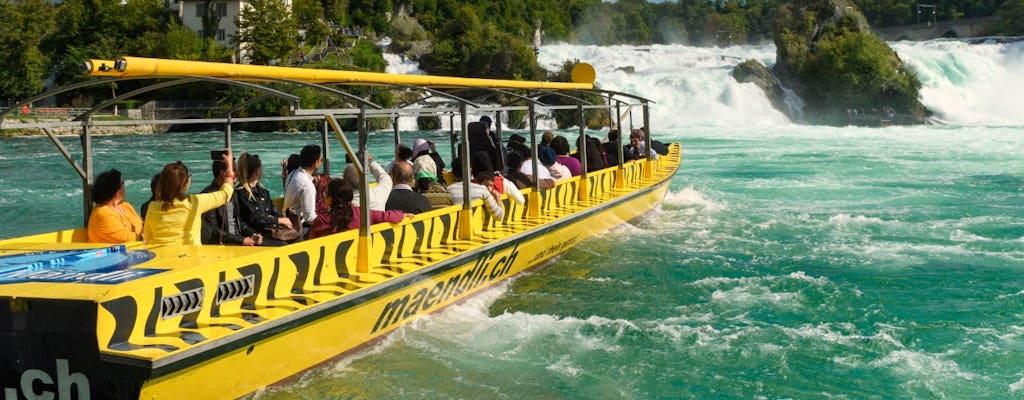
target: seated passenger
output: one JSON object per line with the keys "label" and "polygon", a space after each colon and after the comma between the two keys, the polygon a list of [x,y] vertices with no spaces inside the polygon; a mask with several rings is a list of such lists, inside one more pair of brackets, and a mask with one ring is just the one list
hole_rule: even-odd
{"label": "seated passenger", "polygon": [[[368,169],[375,179],[377,184],[373,187],[369,188],[368,197],[369,210],[385,210],[388,198],[393,187],[393,182],[390,176],[377,162],[373,160],[372,156],[368,155],[369,162]],[[353,191],[353,197],[352,204],[356,206],[360,205],[360,195],[359,190],[361,177],[358,171],[354,165],[348,164],[343,172],[343,178]]]}
{"label": "seated passenger", "polygon": [[426,212],[432,209],[431,204],[425,196],[413,190],[412,186],[414,178],[413,171],[413,167],[407,163],[401,162],[394,165],[391,174],[392,179],[395,184],[386,204],[385,210],[397,210],[413,214]]}
{"label": "seated passenger", "polygon": [[619,129],[610,129],[607,135],[607,142],[602,144],[604,151],[606,162],[608,167],[619,165],[619,149],[621,145],[619,141],[620,137]]}
{"label": "seated passenger", "polygon": [[533,186],[533,182],[531,178],[523,173],[521,170],[523,163],[522,155],[517,151],[509,151],[507,161],[508,170],[505,176],[505,180],[510,181],[516,185],[520,189],[525,189]]}
{"label": "seated passenger", "polygon": [[[538,160],[537,174],[534,174],[533,165],[533,160],[529,153],[527,153],[523,160],[520,170],[525,176],[532,180],[536,178],[539,179],[539,189],[544,190],[554,187],[555,183],[555,180],[550,171],[543,163]],[[538,154],[544,151],[542,148],[538,148]],[[550,155],[554,156],[553,151]],[[552,157],[552,159],[556,159],[556,157]]]}
{"label": "seated passenger", "polygon": [[444,171],[446,166],[441,155],[437,152],[435,144],[432,140],[428,140],[420,138],[414,141],[413,155],[412,159],[414,163],[420,156],[429,156],[434,163],[435,167],[435,175],[437,175],[437,181],[444,184],[443,179],[437,172]]}
{"label": "seated passenger", "polygon": [[[494,187],[499,194],[506,194],[515,201],[520,204],[525,204],[525,198],[513,182],[508,181],[499,175],[493,173]],[[491,165],[487,155],[481,151],[473,154],[471,161],[471,169],[474,174],[485,171],[493,171],[494,169]]]}
{"label": "seated passenger", "polygon": [[468,192],[470,202],[481,198],[485,202],[489,211],[493,217],[500,219],[504,218],[504,209],[501,204],[500,199],[501,194],[493,190],[489,190],[485,187],[476,183],[470,182],[466,182],[463,178],[461,161],[457,156],[452,162],[452,173],[457,181],[446,188],[451,197],[454,204],[464,204],[464,194]]}
{"label": "seated passenger", "polygon": [[155,199],[155,194],[157,190],[157,186],[159,181],[160,173],[158,173],[153,175],[150,183],[151,195],[149,199],[142,204],[140,211],[141,220],[145,220],[145,219],[149,204]]}
{"label": "seated passenger", "polygon": [[300,223],[305,227],[309,226],[316,218],[316,185],[314,175],[322,163],[321,148],[317,145],[305,145],[300,152],[299,161],[299,167],[289,174],[286,180],[283,208],[290,209],[299,216]]}
{"label": "seated passenger", "polygon": [[125,200],[125,188],[121,173],[115,168],[98,175],[91,190],[92,199],[95,204],[91,212],[88,225],[88,241],[95,243],[124,243],[133,241],[142,240],[143,222],[130,203]]}
{"label": "seated passenger", "polygon": [[[496,187],[495,179],[497,175],[490,171],[486,170],[479,172],[475,175],[474,180],[476,183],[486,188],[495,198],[499,198],[501,195]],[[503,203],[499,201],[497,206],[502,209],[500,213],[493,213],[494,217],[499,219],[503,218],[504,214]]]}
{"label": "seated passenger", "polygon": [[[167,165],[162,169],[155,200],[151,203],[144,225],[144,238],[147,243],[156,244],[176,244],[199,245],[201,225],[200,218],[202,214],[225,204],[232,197],[235,174],[230,172],[226,175],[224,183],[218,192],[189,195],[185,194],[191,182],[191,175],[184,163],[178,161]],[[234,171],[234,167],[230,149],[226,149],[226,154],[222,156],[227,171]]]}
{"label": "seated passenger", "polygon": [[[237,194],[233,196],[222,206],[202,214],[201,240],[202,244],[214,245],[218,244],[229,245],[255,246],[262,242],[262,238],[257,231],[246,225],[240,223],[239,214],[239,208],[237,204]],[[213,180],[207,187],[203,189],[201,193],[210,193],[217,192],[224,183],[229,172],[222,160],[214,160],[212,164]]]}
{"label": "seated passenger", "polygon": [[395,159],[390,163],[389,163],[386,169],[386,172],[391,173],[395,163],[402,162],[406,163],[411,166],[412,164],[413,150],[404,144],[397,144],[394,151]]}
{"label": "seated passenger", "polygon": [[471,155],[477,152],[484,152],[488,157],[492,166],[496,166],[499,171],[503,165],[501,158],[501,153],[499,148],[489,133],[486,125],[482,122],[472,122],[467,125],[468,133],[469,150]]}
{"label": "seated passenger", "polygon": [[630,135],[630,144],[624,147],[624,158],[626,161],[644,158],[645,149],[650,159],[655,160],[658,158],[658,154],[654,150],[646,149],[646,146],[643,140],[643,129],[634,129]]}
{"label": "seated passenger", "polygon": [[420,157],[415,160],[413,169],[416,179],[416,187],[413,189],[425,196],[433,209],[443,208],[453,204],[452,198],[444,186],[438,181],[436,167],[431,157]]}
{"label": "seated passenger", "polygon": [[[327,207],[326,212],[318,215],[311,228],[309,234],[310,239],[358,228],[361,222],[359,207],[352,205],[353,193],[352,189],[342,178],[335,178],[328,181],[325,197]],[[399,223],[405,218],[410,218],[414,215],[395,210],[388,211],[370,210],[371,224],[386,222]]]}
{"label": "seated passenger", "polygon": [[238,158],[238,183],[234,196],[236,200],[239,218],[242,223],[259,233],[259,237],[262,242],[256,245],[275,246],[280,246],[287,243],[273,237],[272,228],[300,228],[292,226],[292,221],[288,218],[274,206],[272,194],[260,182],[263,176],[264,169],[259,156],[243,152]]}
{"label": "seated passenger", "polygon": [[551,176],[557,181],[569,179],[572,177],[571,173],[568,168],[560,163],[554,151],[548,146],[538,148],[538,161],[546,168],[547,168]]}
{"label": "seated passenger", "polygon": [[552,141],[550,146],[557,156],[558,162],[568,168],[572,176],[579,176],[582,172],[582,165],[579,160],[574,158],[569,155],[570,150],[568,140],[562,136],[557,136]]}

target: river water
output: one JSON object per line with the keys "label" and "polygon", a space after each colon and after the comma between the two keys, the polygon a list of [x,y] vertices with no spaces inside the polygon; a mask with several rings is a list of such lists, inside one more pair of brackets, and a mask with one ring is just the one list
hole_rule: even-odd
{"label": "river water", "polygon": [[[595,64],[602,87],[649,96],[657,102],[651,118],[655,137],[683,143],[684,161],[663,204],[645,218],[584,242],[527,274],[403,328],[374,345],[310,373],[293,384],[266,389],[252,396],[257,399],[700,398],[979,399],[1024,397],[1024,162],[1024,118],[1018,97],[1024,87],[1021,44],[967,44],[955,41],[891,44],[924,80],[923,102],[937,113],[930,125],[913,127],[845,128],[793,125],[751,85],[739,85],[728,76],[732,66],[749,57],[772,63],[772,46],[707,49],[681,46],[624,47],[543,46],[539,58],[548,67],[574,57]],[[81,219],[79,181],[46,138],[3,138],[0,147],[0,238],[75,226]],[[220,134],[189,133],[148,136],[110,136],[96,139],[97,171],[115,167],[126,172],[130,200],[138,207],[148,194],[148,178],[164,162],[183,159],[193,170],[196,183],[209,181],[205,150],[219,146]],[[317,140],[315,134],[237,134],[236,149],[254,151],[270,163]],[[372,136],[371,143],[383,159],[390,138],[384,133]],[[280,195],[281,183],[273,176],[266,180],[272,192]],[[410,133],[443,141],[445,133]],[[74,152],[77,139],[62,138]],[[632,65],[634,73],[615,69]]]}

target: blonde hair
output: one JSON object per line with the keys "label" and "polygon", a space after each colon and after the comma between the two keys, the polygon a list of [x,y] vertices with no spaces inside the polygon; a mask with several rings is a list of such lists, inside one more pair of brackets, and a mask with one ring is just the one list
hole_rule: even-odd
{"label": "blonde hair", "polygon": [[263,187],[260,183],[256,181],[255,185],[251,184],[252,178],[261,167],[262,169],[262,163],[258,155],[251,155],[244,151],[238,158],[237,166],[239,178],[239,183],[244,190],[248,193],[248,199],[254,200],[253,187]]}

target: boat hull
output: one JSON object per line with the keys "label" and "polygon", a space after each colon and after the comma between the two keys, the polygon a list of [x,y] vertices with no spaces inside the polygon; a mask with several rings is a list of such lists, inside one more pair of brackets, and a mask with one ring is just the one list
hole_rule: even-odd
{"label": "boat hull", "polygon": [[[504,199],[507,210],[504,220],[493,220],[479,201],[469,210],[453,207],[419,215],[411,222],[374,225],[370,237],[360,237],[358,231],[349,231],[284,247],[264,249],[223,246],[152,246],[139,243],[128,245],[127,269],[61,273],[45,269],[0,273],[0,287],[0,299],[9,303],[0,312],[0,385],[7,398],[97,399],[142,398],[235,398],[286,379],[375,340],[423,314],[434,312],[539,264],[590,237],[642,216],[660,203],[679,164],[680,147],[673,144],[673,153],[659,162],[640,161],[566,181],[540,194],[528,191],[525,206]],[[84,255],[81,229],[0,241],[0,255],[24,256],[26,250],[57,250]],[[366,239],[371,269],[359,272],[360,239]],[[530,216],[534,201],[540,214]]]}

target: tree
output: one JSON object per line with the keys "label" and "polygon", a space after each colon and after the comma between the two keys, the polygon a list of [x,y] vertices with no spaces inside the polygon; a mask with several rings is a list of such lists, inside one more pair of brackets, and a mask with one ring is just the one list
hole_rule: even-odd
{"label": "tree", "polygon": [[7,59],[4,68],[0,69],[0,98],[14,97],[18,98],[36,94],[43,90],[47,67],[46,58],[40,49],[42,38],[54,29],[53,17],[54,7],[44,0],[15,0],[10,2],[0,2],[0,21],[4,21],[0,26],[0,54],[4,54]]}
{"label": "tree", "polygon": [[252,0],[233,20],[239,30],[237,35],[232,35],[231,42],[241,47],[244,59],[251,63],[269,65],[272,61],[282,59],[290,52],[297,48],[297,27],[289,9],[282,0]]}

